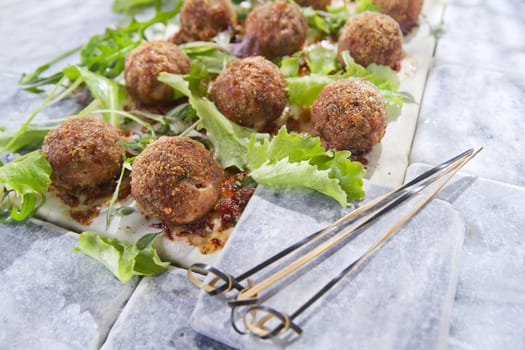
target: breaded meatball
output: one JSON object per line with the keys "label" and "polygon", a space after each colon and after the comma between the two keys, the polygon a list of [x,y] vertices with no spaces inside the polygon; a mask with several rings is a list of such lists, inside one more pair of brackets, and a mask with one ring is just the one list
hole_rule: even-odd
{"label": "breaded meatball", "polygon": [[61,191],[76,193],[84,191],[89,192],[101,187],[107,187],[110,194],[113,190],[112,186],[107,186],[115,183],[120,174],[122,163],[122,155],[125,150],[122,146],[117,145],[117,141],[124,139],[120,130],[96,117],[76,117],[68,120],[58,127],[50,131],[45,138],[42,149],[52,168],[51,180],[55,187]]}
{"label": "breaded meatball", "polygon": [[173,100],[174,92],[173,88],[158,81],[157,76],[162,72],[166,72],[176,74],[185,74],[189,72],[191,67],[191,62],[188,56],[176,45],[166,41],[157,40],[143,43],[129,54],[126,59],[125,68],[125,74],[126,88],[129,94],[136,103],[146,105],[164,104]]}
{"label": "breaded meatball", "polygon": [[322,10],[326,10],[327,7],[331,4],[331,0],[297,0],[296,3],[301,6],[306,7],[311,7],[315,9]]}
{"label": "breaded meatball", "polygon": [[291,54],[302,49],[306,39],[308,26],[306,20],[297,7],[287,2],[280,1],[278,2],[266,2],[255,7],[248,15],[245,22],[245,41],[246,47],[250,47],[251,55],[258,54],[266,57],[270,59]]}
{"label": "breaded meatball", "polygon": [[217,77],[210,90],[211,97],[219,110],[229,119],[243,126],[254,128],[259,131],[263,131],[270,126],[271,122],[280,117],[287,103],[286,85],[284,76],[280,70],[275,64],[261,56],[255,56],[236,60]]}
{"label": "breaded meatball", "polygon": [[366,67],[372,63],[390,66],[393,70],[399,70],[402,57],[403,36],[398,23],[394,19],[387,15],[382,14],[375,12],[367,11],[358,15],[350,17],[342,29],[338,41],[338,53],[340,57],[342,52],[348,50],[355,62]]}
{"label": "breaded meatball", "polygon": [[338,150],[350,150],[353,156],[360,156],[370,152],[373,147],[380,142],[385,133],[387,122],[386,107],[384,99],[378,88],[367,80],[363,78],[355,78],[351,77],[334,82],[325,86],[312,106],[311,113],[311,120],[315,129],[319,131],[321,138],[328,147],[332,147]]}
{"label": "breaded meatball", "polygon": [[166,222],[177,224],[184,224],[192,222],[200,218],[213,208],[218,198],[223,174],[223,169],[202,144],[187,137],[170,137],[164,136],[149,144],[137,157],[133,165],[131,173],[131,194],[143,212]]}
{"label": "breaded meatball", "polygon": [[381,12],[390,16],[395,19],[398,23],[404,35],[408,34],[412,28],[416,26],[418,22],[418,18],[421,12],[423,4],[423,0],[374,0],[373,2],[381,8]]}
{"label": "breaded meatball", "polygon": [[237,16],[231,0],[186,0],[180,12],[181,30],[174,37],[173,41],[178,44],[189,41],[197,41],[201,40],[205,41],[210,39],[219,33],[237,24]]}

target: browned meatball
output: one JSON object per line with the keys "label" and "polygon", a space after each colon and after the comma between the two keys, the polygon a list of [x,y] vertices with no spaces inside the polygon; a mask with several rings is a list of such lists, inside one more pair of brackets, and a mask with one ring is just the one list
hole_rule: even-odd
{"label": "browned meatball", "polygon": [[120,174],[122,163],[122,154],[125,149],[115,143],[123,138],[122,133],[116,128],[96,117],[79,117],[70,119],[55,129],[51,130],[45,138],[42,149],[52,168],[51,178],[54,185],[60,190],[68,192],[91,191],[100,187],[107,187],[110,194],[114,190],[109,185],[114,184]]}
{"label": "browned meatball", "polygon": [[301,6],[306,7],[311,7],[315,9],[322,10],[326,10],[327,7],[331,4],[331,0],[297,0],[296,3]]}
{"label": "browned meatball", "polygon": [[202,144],[189,138],[183,137],[170,137],[164,136],[149,144],[143,152],[137,156],[132,168],[131,177],[131,194],[144,213],[168,222],[178,224],[184,224],[192,222],[200,218],[213,208],[218,198],[223,174],[223,170],[219,164]]}
{"label": "browned meatball", "polygon": [[230,67],[221,73],[211,87],[210,94],[218,109],[228,118],[236,123],[262,131],[271,125],[271,122],[280,117],[287,103],[287,95],[285,89],[285,79],[281,71],[275,64],[261,56],[256,56],[235,60]]}
{"label": "browned meatball", "polygon": [[314,128],[319,131],[322,139],[327,146],[342,150],[350,150],[353,156],[361,156],[371,151],[372,147],[379,143],[385,132],[387,121],[385,101],[377,87],[364,78],[347,78],[329,84],[325,86],[312,106],[311,118]]}
{"label": "browned meatball", "polygon": [[392,69],[399,70],[402,56],[403,35],[397,22],[389,16],[375,12],[367,11],[358,15],[350,17],[341,31],[338,42],[338,53],[340,56],[342,52],[348,50],[355,62],[364,66],[367,66],[372,63],[390,66]]}
{"label": "browned meatball", "polygon": [[[231,0],[186,0],[180,12],[181,29],[180,34],[175,37],[175,42],[179,43],[186,41],[208,40],[215,36],[219,33],[237,24],[237,16]],[[185,40],[179,40],[182,36]]]}
{"label": "browned meatball", "polygon": [[267,2],[257,6],[248,14],[245,24],[245,41],[249,42],[249,47],[253,48],[254,53],[259,54],[271,59],[277,57],[291,54],[302,49],[306,39],[308,26],[306,20],[297,7],[287,2]]}
{"label": "browned meatball", "polygon": [[177,74],[185,74],[189,72],[191,67],[191,62],[187,55],[175,44],[165,41],[157,40],[143,43],[129,54],[126,59],[125,68],[125,74],[126,88],[129,94],[137,103],[145,105],[151,105],[167,103],[173,100],[174,92],[173,88],[158,81],[157,77],[161,72],[165,72]]}
{"label": "browned meatball", "polygon": [[390,16],[396,20],[399,24],[402,31],[405,35],[409,33],[411,29],[415,27],[418,22],[418,18],[421,12],[423,4],[423,0],[374,0],[374,3],[381,7],[381,12]]}

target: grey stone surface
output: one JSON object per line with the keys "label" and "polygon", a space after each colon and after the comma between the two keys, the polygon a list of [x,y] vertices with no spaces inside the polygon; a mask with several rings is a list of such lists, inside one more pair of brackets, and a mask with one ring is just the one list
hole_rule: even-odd
{"label": "grey stone surface", "polygon": [[73,254],[72,250],[77,241],[76,236],[44,223],[35,221],[22,225],[0,225],[0,249],[2,253],[0,269],[0,349],[95,349],[99,347],[138,282],[136,278],[124,286],[112,274],[101,265],[90,258],[79,254]]}
{"label": "grey stone surface", "polygon": [[178,268],[171,268],[166,272],[157,276],[143,278],[115,324],[102,348],[103,350],[116,349],[179,349],[189,350],[196,349],[227,349],[228,347],[211,339],[205,337],[196,332],[191,328],[189,319],[198,297],[199,289],[190,282],[186,276],[186,271]]}
{"label": "grey stone surface", "polygon": [[[440,194],[440,198],[447,200],[458,210],[465,220],[467,231],[464,243],[464,250],[452,317],[448,347],[454,349],[525,349],[525,239],[523,235],[523,225],[525,221],[525,213],[523,206],[525,195],[525,188],[465,175],[456,177]],[[421,164],[412,164],[408,170],[408,179],[424,171],[428,167]]]}
{"label": "grey stone surface", "polygon": [[409,163],[420,162],[430,164],[435,164],[441,161],[444,155],[456,154],[468,148],[483,146],[484,150],[465,167],[465,171],[480,176],[521,186],[525,186],[525,139],[522,134],[525,129],[525,75],[512,74],[481,68],[468,67],[464,65],[440,64],[431,72],[422,105]]}
{"label": "grey stone surface", "polygon": [[[446,340],[464,230],[464,225],[458,214],[445,202],[433,201],[360,268],[345,279],[296,321],[305,330],[300,339],[289,334],[270,341],[264,341],[249,335],[241,336],[231,328],[229,308],[224,298],[201,294],[192,317],[192,324],[196,330],[232,346],[247,349],[281,348],[300,349],[369,349],[429,349],[442,347]],[[217,264],[219,268],[236,275],[268,257],[307,234],[325,226],[341,213],[334,204],[313,193],[276,193],[260,188],[250,203]],[[315,262],[304,267],[296,275],[290,276],[261,294],[261,304],[291,314],[333,276],[359,256],[408,209],[404,206],[384,218],[339,249],[329,251],[322,263]],[[371,198],[381,192],[381,188],[368,185],[367,192]],[[259,282],[275,269],[254,275],[254,283]],[[295,255],[279,263],[281,268],[290,262]]]}
{"label": "grey stone surface", "polygon": [[447,6],[444,17],[444,33],[438,42],[435,56],[437,61],[457,62],[469,67],[476,65],[490,66],[508,71],[512,73],[523,71],[522,67],[525,63],[525,42],[522,37],[525,32],[525,2],[518,0],[491,1],[487,0],[449,0]]}

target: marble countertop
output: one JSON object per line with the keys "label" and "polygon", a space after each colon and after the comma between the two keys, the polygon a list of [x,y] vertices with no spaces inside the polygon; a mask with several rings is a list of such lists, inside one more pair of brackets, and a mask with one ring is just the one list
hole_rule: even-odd
{"label": "marble countertop", "polygon": [[[453,239],[436,241],[428,250],[440,246],[448,254],[436,270],[448,280],[430,294],[441,307],[429,313],[427,332],[436,336],[430,347],[456,349],[525,349],[525,239],[521,233],[525,215],[522,209],[525,192],[525,120],[525,42],[522,37],[525,32],[525,1],[448,0],[443,19],[443,33],[437,42],[424,93],[421,100],[413,141],[408,159],[407,179],[436,163],[473,146],[484,146],[484,150],[441,192],[437,207],[446,207],[458,220]],[[0,349],[225,349],[231,347],[252,348],[253,343],[234,343],[228,338],[216,340],[199,333],[195,329],[214,334],[203,318],[199,291],[187,280],[184,270],[173,268],[158,276],[134,279],[123,285],[101,266],[87,257],[70,252],[76,243],[75,234],[47,223],[33,220],[25,224],[0,226]],[[0,15],[0,47],[9,49],[0,50],[0,126],[17,125],[40,102],[34,96],[17,89],[16,83],[20,74],[34,69],[34,64],[46,61],[120,20],[111,10],[111,2],[100,0],[85,1],[68,0],[67,4],[82,16],[63,16],[60,0],[48,3],[57,14],[57,18],[39,17],[39,1],[5,0]],[[380,348],[427,349],[426,341],[373,343],[359,338],[355,342],[345,341],[345,348],[369,348],[380,343]],[[306,206],[319,209],[318,216],[311,214],[315,225],[341,213],[320,201]],[[303,215],[301,200],[289,215]],[[325,338],[323,344],[337,348],[341,343]],[[257,198],[265,204],[268,195],[261,191]],[[313,315],[309,321],[313,325],[321,324]],[[42,116],[53,118],[53,108]],[[459,253],[454,255],[454,242],[459,245]],[[67,31],[68,26],[82,30]],[[399,265],[411,272],[410,266]],[[404,322],[402,317],[391,322]],[[42,43],[35,50],[34,42]],[[361,282],[366,286],[366,274]]]}

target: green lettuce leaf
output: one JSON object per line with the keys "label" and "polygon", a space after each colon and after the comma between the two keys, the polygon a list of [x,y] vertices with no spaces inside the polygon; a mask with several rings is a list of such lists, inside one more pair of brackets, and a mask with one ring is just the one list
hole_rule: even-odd
{"label": "green lettuce leaf", "polygon": [[286,87],[289,99],[289,103],[293,105],[304,106],[310,106],[317,98],[322,89],[328,84],[343,77],[339,75],[309,74],[309,75],[286,78]]}
{"label": "green lettuce leaf", "polygon": [[296,187],[300,186],[310,188],[333,198],[343,206],[347,206],[350,202],[364,197],[363,183],[364,170],[360,162],[353,162],[348,159],[350,152],[346,151],[326,151],[323,147],[319,138],[290,133],[283,127],[270,142],[267,138],[261,142],[252,137],[248,146],[247,159],[247,165],[250,171],[249,175],[258,183],[273,187]]}
{"label": "green lettuce leaf", "polygon": [[300,8],[307,21],[310,28],[326,35],[337,36],[339,32],[346,22],[349,17],[355,14],[355,10],[346,4],[342,5],[333,7],[329,6],[326,11],[316,10],[310,7],[302,7]]}
{"label": "green lettuce leaf", "polygon": [[0,189],[2,198],[0,198],[0,221],[4,222],[13,221],[23,221],[30,217],[45,201],[44,193],[48,188],[50,184],[51,167],[41,150],[37,150],[24,155],[0,167]]}
{"label": "green lettuce leaf", "polygon": [[135,275],[141,275],[150,276],[158,274],[166,270],[170,264],[169,262],[162,262],[152,244],[159,233],[153,233],[145,235],[132,244],[128,242],[102,236],[89,230],[80,234],[78,238],[78,244],[73,250],[73,252],[88,255],[108,268],[122,283],[126,283]]}
{"label": "green lettuce leaf", "polygon": [[337,61],[337,55],[334,49],[325,47],[321,45],[316,45],[311,48],[306,52],[305,57],[306,62],[309,69],[311,73],[317,74],[322,74],[327,75],[336,71],[339,69],[339,65]]}

